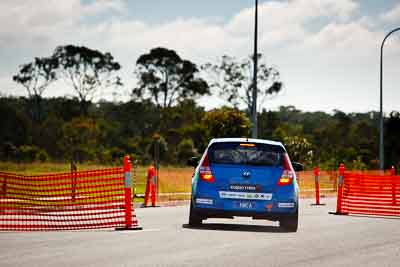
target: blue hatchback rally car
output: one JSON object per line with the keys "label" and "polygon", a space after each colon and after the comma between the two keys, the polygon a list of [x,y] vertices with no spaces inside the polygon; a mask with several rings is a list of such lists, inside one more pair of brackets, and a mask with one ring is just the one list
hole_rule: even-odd
{"label": "blue hatchback rally car", "polygon": [[232,218],[236,216],[246,216],[255,219],[266,219],[280,222],[280,227],[290,231],[297,231],[298,225],[298,197],[299,191],[295,172],[304,169],[300,163],[292,163],[283,145],[279,142],[258,139],[236,138],[223,138],[219,139],[212,139],[200,160],[196,158],[189,159],[188,164],[196,168],[192,180],[192,191],[189,220],[189,225],[193,226],[200,225],[205,218]]}

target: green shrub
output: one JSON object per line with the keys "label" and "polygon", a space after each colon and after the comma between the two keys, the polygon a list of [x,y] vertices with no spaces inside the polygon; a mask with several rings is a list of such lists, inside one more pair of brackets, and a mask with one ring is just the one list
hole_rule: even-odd
{"label": "green shrub", "polygon": [[4,142],[1,147],[0,156],[1,159],[4,160],[10,161],[11,160],[15,160],[18,153],[18,149],[15,145],[10,142]]}
{"label": "green shrub", "polygon": [[190,139],[184,139],[178,144],[177,149],[177,157],[180,163],[184,164],[189,158],[195,156],[197,153],[197,151],[195,150],[193,141]]}
{"label": "green shrub", "polygon": [[238,110],[224,107],[219,109],[216,109],[206,112],[201,121],[201,125],[203,128],[207,137],[207,141],[213,138],[232,137],[249,137],[250,133],[250,128],[251,124],[245,113]]}
{"label": "green shrub", "polygon": [[23,145],[19,147],[18,152],[18,157],[20,161],[25,162],[31,162],[35,161],[40,150],[39,148],[33,145]]}
{"label": "green shrub", "polygon": [[[161,136],[157,136],[157,138],[153,138],[153,139],[151,143],[147,145],[146,149],[147,155],[150,159],[155,159],[155,155],[157,146],[157,141],[158,143],[158,147],[159,159],[162,161],[169,161],[171,156],[168,150],[168,145],[165,139]],[[147,158],[146,156],[142,158]]]}
{"label": "green shrub", "polygon": [[45,150],[41,149],[40,149],[37,154],[36,157],[36,159],[43,163],[43,162],[47,162],[49,160],[49,156],[47,152]]}

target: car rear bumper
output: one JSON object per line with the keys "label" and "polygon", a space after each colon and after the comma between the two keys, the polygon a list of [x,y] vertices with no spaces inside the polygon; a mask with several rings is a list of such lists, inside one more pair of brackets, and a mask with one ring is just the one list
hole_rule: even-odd
{"label": "car rear bumper", "polygon": [[256,216],[266,214],[292,214],[296,212],[298,208],[298,197],[292,193],[291,195],[279,196],[276,195],[270,200],[226,199],[222,199],[218,197],[212,198],[213,197],[194,196],[192,199],[193,207],[199,210],[209,211],[213,214],[216,213],[221,214],[225,213],[229,213],[236,214],[232,216],[243,216],[239,214],[250,214],[249,217]]}
{"label": "car rear bumper", "polygon": [[280,220],[284,218],[289,218],[297,215],[297,207],[293,209],[280,212],[261,211],[257,210],[258,211],[231,210],[227,210],[208,208],[202,208],[196,207],[198,208],[194,208],[194,212],[200,216],[204,218],[222,218],[245,217],[251,217],[254,219],[265,219],[269,220],[276,221]]}

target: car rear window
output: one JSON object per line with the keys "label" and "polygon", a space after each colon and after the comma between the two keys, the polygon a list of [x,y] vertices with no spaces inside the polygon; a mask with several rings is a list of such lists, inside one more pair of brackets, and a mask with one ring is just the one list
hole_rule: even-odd
{"label": "car rear window", "polygon": [[222,164],[252,165],[255,166],[282,166],[285,150],[281,146],[257,143],[249,143],[227,142],[213,143],[208,150],[208,158],[211,163]]}

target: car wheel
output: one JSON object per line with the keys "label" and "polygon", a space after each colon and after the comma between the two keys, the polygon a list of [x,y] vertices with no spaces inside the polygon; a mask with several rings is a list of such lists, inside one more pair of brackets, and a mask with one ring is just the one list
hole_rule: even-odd
{"label": "car wheel", "polygon": [[202,217],[195,213],[195,211],[193,207],[192,201],[191,200],[190,206],[189,221],[189,225],[192,226],[198,226],[202,224]]}
{"label": "car wheel", "polygon": [[280,219],[280,227],[290,232],[296,232],[298,228],[298,211],[296,211],[296,213],[287,217]]}

